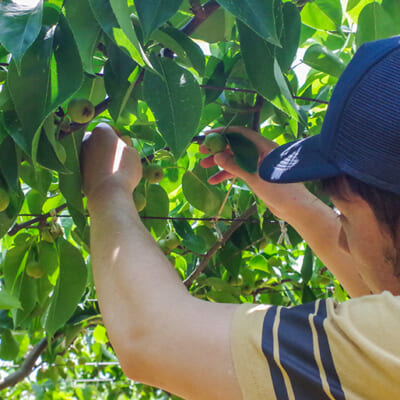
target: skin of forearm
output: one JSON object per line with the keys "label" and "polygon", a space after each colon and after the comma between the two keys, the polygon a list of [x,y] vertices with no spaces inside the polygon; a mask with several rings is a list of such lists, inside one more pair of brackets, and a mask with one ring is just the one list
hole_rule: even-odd
{"label": "skin of forearm", "polygon": [[151,235],[143,225],[133,203],[131,194],[123,193],[117,190],[111,190],[95,199],[88,199],[91,227],[91,247],[93,275],[100,303],[100,307],[111,341],[116,348],[116,352],[122,356],[132,349],[118,348],[128,342],[140,344],[141,337],[150,331],[156,329],[155,324],[157,320],[162,324],[159,317],[160,303],[165,307],[166,303],[175,304],[190,296],[173,268],[155,242]]}
{"label": "skin of forearm", "polygon": [[[259,185],[255,184],[253,188],[254,193],[266,204],[275,215],[290,224],[309,245],[325,265],[340,282],[350,296],[355,297],[371,294],[370,288],[364,283],[359,274],[356,266],[351,256],[339,248],[338,241],[338,237],[340,228],[340,224],[334,211],[307,190],[303,184],[273,185],[269,184]],[[282,201],[279,201],[279,196],[274,196],[275,202],[271,203],[271,190],[280,191],[285,191],[281,196]],[[288,194],[288,189],[290,185],[290,194]]]}

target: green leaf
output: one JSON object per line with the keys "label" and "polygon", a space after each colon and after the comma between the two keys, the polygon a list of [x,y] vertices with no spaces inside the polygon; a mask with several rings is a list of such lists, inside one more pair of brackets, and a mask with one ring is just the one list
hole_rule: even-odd
{"label": "green leaf", "polygon": [[303,304],[316,301],[316,297],[311,288],[305,285],[304,287],[303,285],[302,300],[302,304]]}
{"label": "green leaf", "polygon": [[79,158],[82,139],[83,139],[84,131],[82,130],[69,135],[61,141],[66,149],[67,158],[65,164],[65,166],[72,172],[68,174],[59,173],[59,187],[68,204],[72,206],[76,210],[84,214],[84,208],[82,200],[82,183]]}
{"label": "green leaf", "polygon": [[[141,211],[140,215],[144,217],[160,217],[167,218],[169,211],[169,200],[168,195],[162,187],[158,185],[148,184],[146,191],[146,207]],[[161,236],[165,229],[167,224],[167,219],[144,219],[143,223],[150,232],[152,229],[157,237]]]}
{"label": "green leaf", "polygon": [[276,27],[275,16],[275,0],[216,0],[220,5],[226,9],[243,22],[263,39],[275,45],[280,46],[280,43]]}
{"label": "green leaf", "polygon": [[[0,212],[0,238],[4,236],[14,223],[16,218],[22,207],[24,199],[24,194],[20,188],[17,190],[9,190],[10,199],[10,203],[8,207],[4,212]],[[5,178],[0,177],[0,180]]]}
{"label": "green leaf", "polygon": [[55,119],[52,113],[43,123],[42,135],[45,134],[47,139],[51,145],[54,152],[60,163],[63,164],[65,163],[67,155],[64,146],[55,138],[58,134],[58,127],[55,122]]}
{"label": "green leaf", "polygon": [[347,4],[346,10],[348,11],[351,10],[358,5],[358,3],[362,0],[349,0]]}
{"label": "green leaf", "polygon": [[19,170],[21,179],[28,185],[32,188],[35,189],[44,196],[46,196],[52,179],[52,173],[47,169],[43,168],[39,165],[34,166],[27,161],[23,161],[20,166]]}
{"label": "green leaf", "polygon": [[283,71],[287,71],[290,67],[296,55],[299,44],[301,28],[301,18],[297,7],[292,3],[288,2],[283,4],[282,10],[283,16],[283,24],[280,30],[280,35],[281,47],[276,47],[275,50],[276,57],[282,70]]}
{"label": "green leaf", "polygon": [[178,55],[178,62],[193,68],[201,75],[203,75],[205,70],[205,58],[201,49],[193,40],[180,30],[171,27],[167,27],[158,30],[152,34],[152,38],[160,43],[165,47],[168,48]]}
{"label": "green leaf", "polygon": [[6,291],[4,290],[0,290],[0,309],[2,309],[21,308],[21,304],[19,300],[16,296],[12,295]]}
{"label": "green leaf", "polygon": [[20,345],[19,344],[14,337],[11,331],[7,329],[3,331],[1,335],[0,356],[1,359],[10,361],[14,360],[17,356],[19,352]]}
{"label": "green leaf", "polygon": [[51,68],[49,92],[47,110],[47,114],[55,109],[75,93],[81,86],[83,78],[83,71],[82,64],[80,60],[79,51],[72,32],[65,18],[61,16],[59,23],[56,28],[53,47],[53,56],[51,60],[50,68]]}
{"label": "green leaf", "polygon": [[110,341],[109,340],[107,336],[106,328],[100,325],[97,325],[93,332],[93,337],[97,343],[106,344]]}
{"label": "green leaf", "polygon": [[94,16],[88,0],[67,0],[64,4],[66,18],[70,26],[77,44],[84,70],[90,74],[94,74],[93,65],[93,57],[97,42],[100,34],[101,28]]}
{"label": "green leaf", "polygon": [[13,54],[13,58],[18,66],[22,58],[26,51],[36,39],[40,31],[42,22],[43,0],[35,0],[26,2],[22,2],[17,0],[0,1],[0,41],[7,50]]}
{"label": "green leaf", "polygon": [[179,8],[183,0],[170,0],[166,1],[160,0],[135,0],[135,5],[139,18],[141,22],[145,40],[150,37],[151,33],[154,31],[164,23],[172,16],[174,15]]}
{"label": "green leaf", "polygon": [[217,214],[222,204],[224,196],[220,189],[210,185],[202,175],[202,169],[198,164],[193,171],[186,171],[182,178],[182,189],[186,199],[191,205],[209,215],[213,216]]}
{"label": "green leaf", "polygon": [[20,190],[20,185],[18,177],[18,166],[20,163],[20,157],[17,153],[16,148],[14,142],[9,136],[4,139],[0,145],[0,170],[8,186],[11,190],[16,191]]}
{"label": "green leaf", "polygon": [[45,327],[47,334],[51,337],[59,329],[64,325],[73,314],[82,296],[86,286],[87,276],[87,271],[85,263],[79,250],[67,241],[59,237],[58,241],[60,261],[60,271],[56,286],[53,294],[48,312],[45,318]]}
{"label": "green leaf", "polygon": [[38,300],[37,282],[36,279],[30,277],[23,273],[18,280],[15,293],[14,294],[18,297],[21,304],[21,309],[13,310],[13,316],[15,328],[21,326],[29,317],[37,304]]}
{"label": "green leaf", "polygon": [[190,250],[200,254],[204,253],[206,249],[204,239],[195,234],[192,228],[188,222],[183,220],[173,220],[173,224],[176,231],[182,238],[182,244]]}
{"label": "green leaf", "polygon": [[345,68],[345,64],[336,54],[331,51],[326,47],[319,44],[314,44],[308,48],[303,58],[303,62],[313,68],[331,75],[335,77],[339,78]]}
{"label": "green leaf", "polygon": [[43,166],[49,169],[64,173],[68,173],[72,172],[68,170],[60,160],[57,154],[54,149],[53,145],[55,141],[52,144],[42,127],[34,139],[39,142],[34,144],[35,148],[35,153],[33,158],[35,159],[35,163],[38,162]]}
{"label": "green leaf", "polygon": [[232,14],[220,7],[209,16],[190,36],[195,39],[199,39],[206,42],[211,43],[223,42],[231,39],[232,34],[232,30],[234,26],[235,22],[235,18]]}
{"label": "green leaf", "polygon": [[233,153],[234,159],[238,166],[244,170],[251,173],[255,173],[257,171],[258,161],[259,156],[257,148],[253,142],[245,137],[239,133],[226,133],[223,135],[227,138],[230,149]]}
{"label": "green leaf", "polygon": [[357,47],[366,42],[391,37],[400,33],[400,3],[395,0],[384,0],[381,5],[375,2],[367,5],[363,8],[359,16],[358,23],[358,27],[356,35],[356,43]]}
{"label": "green leaf", "polygon": [[267,260],[263,255],[259,254],[255,256],[249,261],[249,266],[254,269],[263,271],[269,273],[271,273],[271,268],[270,268]]}
{"label": "green leaf", "polygon": [[241,41],[240,43],[242,56],[245,63],[247,73],[254,88],[264,97],[281,110],[290,116],[298,120],[298,116],[295,110],[295,106],[288,87],[280,69],[276,64],[275,53],[275,48],[271,45],[263,40],[257,35],[243,24],[238,22],[239,33]]}
{"label": "green leaf", "polygon": [[301,270],[301,275],[303,280],[303,284],[306,285],[310,280],[312,276],[313,272],[313,254],[311,248],[307,246],[305,251],[302,265]]}
{"label": "green leaf", "polygon": [[153,57],[151,60],[154,66],[160,75],[156,75],[148,71],[145,72],[143,85],[144,95],[145,99],[155,116],[158,128],[165,141],[177,159],[180,157],[190,143],[192,137],[196,134],[202,110],[202,103],[201,92],[198,83],[190,72],[180,67],[172,60],[165,58]]}
{"label": "green leaf", "polygon": [[10,65],[7,83],[17,113],[26,137],[26,141],[24,149],[29,155],[31,152],[32,141],[34,135],[44,119],[46,112],[48,97],[50,70],[49,71],[55,30],[53,26],[47,30],[42,29],[38,38],[25,54],[21,62],[20,74],[14,61]]}
{"label": "green leaf", "polygon": [[[116,0],[110,0],[111,7],[122,30],[126,36],[133,45],[136,51],[130,50],[130,54],[135,61],[142,66],[146,63],[151,69],[152,67],[138,40],[136,34],[129,16],[129,10],[128,5],[126,1]],[[168,4],[172,1],[169,0]],[[136,7],[138,5],[135,3]],[[154,12],[156,9],[154,9],[153,14]]]}
{"label": "green leaf", "polygon": [[336,26],[340,26],[342,22],[342,9],[341,0],[314,0],[315,3],[324,14],[334,22]]}
{"label": "green leaf", "polygon": [[[25,136],[24,149],[28,154],[32,153],[35,160],[39,137],[38,130],[47,116],[74,93],[81,85],[83,72],[78,50],[70,29],[62,16],[59,24],[41,32],[38,38],[25,54],[21,63],[21,73],[17,71],[15,63],[11,62],[7,83],[12,98]],[[35,144],[32,143],[36,132]]]}
{"label": "green leaf", "polygon": [[315,2],[307,2],[307,3],[302,10],[301,15],[302,23],[316,29],[321,30],[336,30],[336,23],[327,15],[324,12]]}
{"label": "green leaf", "polygon": [[144,66],[143,53],[129,18],[129,13],[126,4],[120,1],[102,0],[89,0],[92,11],[102,29],[107,35],[111,39],[136,61],[139,65]]}
{"label": "green leaf", "polygon": [[2,269],[4,276],[4,281],[7,292],[14,294],[15,287],[17,278],[19,277],[22,272],[23,268],[21,264],[28,250],[31,245],[31,241],[29,237],[22,240],[14,243],[14,246],[7,249],[2,265]]}

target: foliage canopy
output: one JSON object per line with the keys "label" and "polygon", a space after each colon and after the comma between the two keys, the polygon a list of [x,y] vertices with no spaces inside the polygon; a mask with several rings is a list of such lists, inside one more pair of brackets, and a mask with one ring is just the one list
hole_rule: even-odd
{"label": "foliage canopy", "polygon": [[[90,267],[89,223],[81,186],[79,151],[84,132],[102,121],[109,122],[143,156],[143,163],[158,164],[164,173],[158,184],[143,180],[135,192],[135,202],[140,197],[144,225],[150,230],[194,296],[215,302],[259,302],[280,305],[294,305],[331,295],[340,300],[347,298],[341,287],[292,228],[277,221],[242,181],[210,186],[206,181],[217,169],[205,170],[199,166],[198,144],[205,138],[201,132],[210,127],[244,124],[279,144],[318,133],[335,83],[358,47],[364,42],[400,34],[400,4],[395,0],[296,0],[221,0],[204,2],[200,0],[0,0],[0,226],[1,248],[0,283],[0,358],[2,362],[2,394],[8,398],[63,399],[119,398],[168,399],[168,394],[124,379],[101,322]],[[95,105],[95,117],[87,124],[74,123],[66,113],[71,99],[87,99]],[[236,156],[241,160],[247,144],[235,137]]]}

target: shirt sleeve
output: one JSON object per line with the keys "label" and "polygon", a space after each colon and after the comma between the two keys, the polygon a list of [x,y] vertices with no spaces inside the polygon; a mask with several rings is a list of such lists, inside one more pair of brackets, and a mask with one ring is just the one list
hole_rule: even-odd
{"label": "shirt sleeve", "polygon": [[272,306],[241,305],[234,316],[232,331],[232,350],[235,367],[244,400],[276,399],[301,400],[379,399],[400,398],[400,341],[398,333],[400,328],[400,318],[394,318],[400,314],[400,298],[385,292],[381,295],[367,296],[338,304],[332,298],[289,308]]}

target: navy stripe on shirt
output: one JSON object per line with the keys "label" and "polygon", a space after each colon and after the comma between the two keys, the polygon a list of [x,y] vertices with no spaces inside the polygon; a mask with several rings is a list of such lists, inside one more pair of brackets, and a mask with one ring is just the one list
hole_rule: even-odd
{"label": "navy stripe on shirt", "polygon": [[323,323],[327,315],[325,301],[320,301],[315,315],[316,302],[290,308],[280,308],[280,317],[278,331],[278,343],[274,343],[273,328],[277,313],[277,306],[269,309],[264,320],[262,340],[262,348],[269,365],[275,393],[278,400],[287,399],[288,394],[282,371],[274,357],[274,347],[279,346],[279,362],[289,377],[293,392],[296,400],[322,400],[329,399],[323,388],[319,367],[315,358],[315,350],[313,344],[313,334],[309,319],[311,315],[317,334],[321,360],[327,379],[331,393],[336,400],[341,400],[345,398],[333,361]]}
{"label": "navy stripe on shirt", "polygon": [[342,399],[346,399],[338,376],[336,370],[331,353],[327,336],[326,332],[323,326],[323,322],[327,316],[326,300],[320,302],[318,312],[316,316],[314,317],[314,321],[317,333],[320,350],[321,357],[326,374],[330,390],[335,399],[341,400]]}
{"label": "navy stripe on shirt", "polygon": [[329,399],[322,386],[319,369],[315,359],[314,352],[312,330],[308,319],[309,315],[313,314],[315,309],[315,303],[308,303],[297,307],[289,308],[283,308],[281,312],[279,328],[278,332],[280,360],[290,379],[295,397],[300,400],[307,400],[312,399],[325,400]]}
{"label": "navy stripe on shirt", "polygon": [[265,356],[268,362],[272,381],[276,397],[280,400],[288,400],[288,395],[282,372],[275,360],[273,351],[274,347],[273,336],[273,327],[275,320],[277,311],[277,307],[271,307],[266,314],[264,320],[262,338],[262,349]]}

